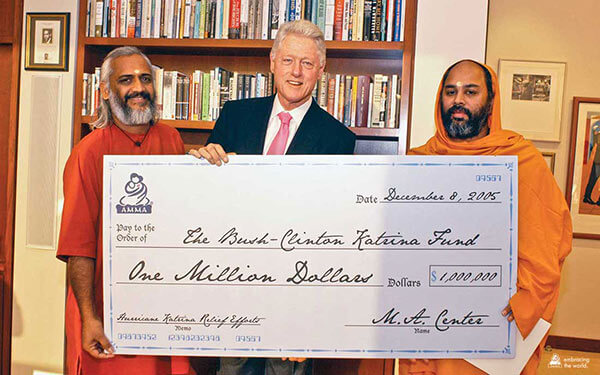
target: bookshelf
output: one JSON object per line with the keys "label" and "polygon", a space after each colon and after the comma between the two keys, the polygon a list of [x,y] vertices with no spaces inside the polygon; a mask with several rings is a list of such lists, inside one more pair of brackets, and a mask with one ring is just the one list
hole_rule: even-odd
{"label": "bookshelf", "polygon": [[[73,141],[74,145],[84,136],[90,132],[88,124],[94,119],[90,116],[82,116],[83,73],[92,73],[109,51],[118,46],[129,45],[137,46],[150,58],[153,64],[160,66],[167,70],[177,70],[189,75],[196,69],[207,71],[218,66],[228,70],[244,73],[269,72],[269,54],[273,40],[223,39],[194,39],[140,38],[107,38],[86,36],[86,23],[87,1],[81,0],[80,5],[77,56]],[[410,133],[410,120],[416,26],[416,16],[417,0],[404,0],[404,38],[402,42],[356,41],[326,41],[327,55],[326,72],[354,75],[397,74],[401,76],[401,99],[399,107],[399,125],[401,129],[406,129],[407,139],[398,139],[404,132],[397,128],[368,128],[350,127],[359,139],[374,141],[397,141],[406,143]],[[179,130],[188,149],[204,144],[214,125],[214,121],[168,120],[161,121]]]}

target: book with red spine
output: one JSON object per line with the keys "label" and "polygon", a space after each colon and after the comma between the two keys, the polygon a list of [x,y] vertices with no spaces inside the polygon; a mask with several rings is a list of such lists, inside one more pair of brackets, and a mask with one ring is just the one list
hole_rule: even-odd
{"label": "book with red spine", "polygon": [[344,0],[335,0],[334,21],[334,40],[338,41],[342,41],[343,31],[343,27],[344,5]]}

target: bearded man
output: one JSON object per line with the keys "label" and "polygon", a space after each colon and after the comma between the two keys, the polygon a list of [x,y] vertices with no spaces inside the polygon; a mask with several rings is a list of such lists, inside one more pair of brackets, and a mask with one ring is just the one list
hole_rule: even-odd
{"label": "bearded man", "polygon": [[127,155],[184,154],[184,146],[179,133],[174,129],[157,122],[159,115],[155,103],[155,93],[151,61],[135,47],[120,47],[109,53],[102,64],[100,89],[102,98],[98,113],[98,120],[92,124],[96,129],[84,138],[74,147],[65,167],[64,176],[64,204],[57,256],[60,260],[67,261],[68,289],[66,307],[66,373],[70,375],[89,374],[185,374],[189,372],[187,358],[175,357],[171,360],[167,357],[114,355],[112,346],[103,331],[102,230],[102,204],[103,156],[112,154]]}
{"label": "bearded man", "polygon": [[[519,134],[501,129],[499,87],[496,75],[490,67],[470,60],[462,60],[451,66],[444,75],[439,87],[435,112],[436,134],[424,145],[408,152],[414,155],[518,155],[518,253],[517,290],[502,313],[510,322],[514,320],[522,336],[526,339],[540,318],[551,323],[557,303],[561,270],[565,258],[571,250],[572,228],[570,213],[563,196],[539,151]],[[486,374],[460,358],[437,360],[400,361],[400,373],[416,375]],[[547,335],[541,341],[522,371],[524,375],[536,374]]]}

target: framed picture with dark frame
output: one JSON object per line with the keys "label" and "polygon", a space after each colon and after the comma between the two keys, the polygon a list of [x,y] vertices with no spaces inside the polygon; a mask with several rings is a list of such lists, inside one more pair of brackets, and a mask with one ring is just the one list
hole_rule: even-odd
{"label": "framed picture with dark frame", "polygon": [[569,167],[567,176],[566,197],[572,213],[574,237],[593,239],[600,239],[600,98],[574,97],[573,104]]}
{"label": "framed picture with dark frame", "polygon": [[68,71],[69,49],[69,41],[70,13],[26,13],[26,20],[25,70],[32,70],[63,71]]}

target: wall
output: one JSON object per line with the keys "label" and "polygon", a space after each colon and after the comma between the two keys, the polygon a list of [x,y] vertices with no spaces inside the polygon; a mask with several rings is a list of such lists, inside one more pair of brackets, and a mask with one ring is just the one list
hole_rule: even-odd
{"label": "wall", "polygon": [[15,224],[14,280],[11,374],[16,375],[31,375],[35,370],[62,373],[63,363],[64,331],[65,265],[55,258],[55,244],[59,225],[60,201],[62,189],[62,169],[70,152],[73,111],[73,102],[78,4],[76,0],[25,0],[23,12],[71,12],[70,37],[69,72],[21,71],[18,147],[16,217]]}
{"label": "wall", "polygon": [[419,0],[418,5],[416,46],[412,103],[411,130],[411,148],[424,144],[434,133],[434,109],[437,89],[442,76],[447,67],[459,60],[467,58],[482,61],[485,57],[488,1],[476,0]]}
{"label": "wall", "polygon": [[[600,97],[600,57],[598,23],[600,11],[600,2],[596,0],[582,0],[575,2],[556,0],[532,1],[505,0],[490,2],[486,63],[497,69],[499,59],[507,59],[556,62],[566,62],[566,68],[560,139],[559,143],[535,142],[539,150],[556,152],[555,175],[559,185],[564,191],[566,183],[573,96]],[[564,264],[560,300],[551,331],[552,335],[596,339],[600,339],[600,301],[597,297],[599,284],[597,267],[600,263],[600,241],[582,240],[573,241],[573,251]]]}

